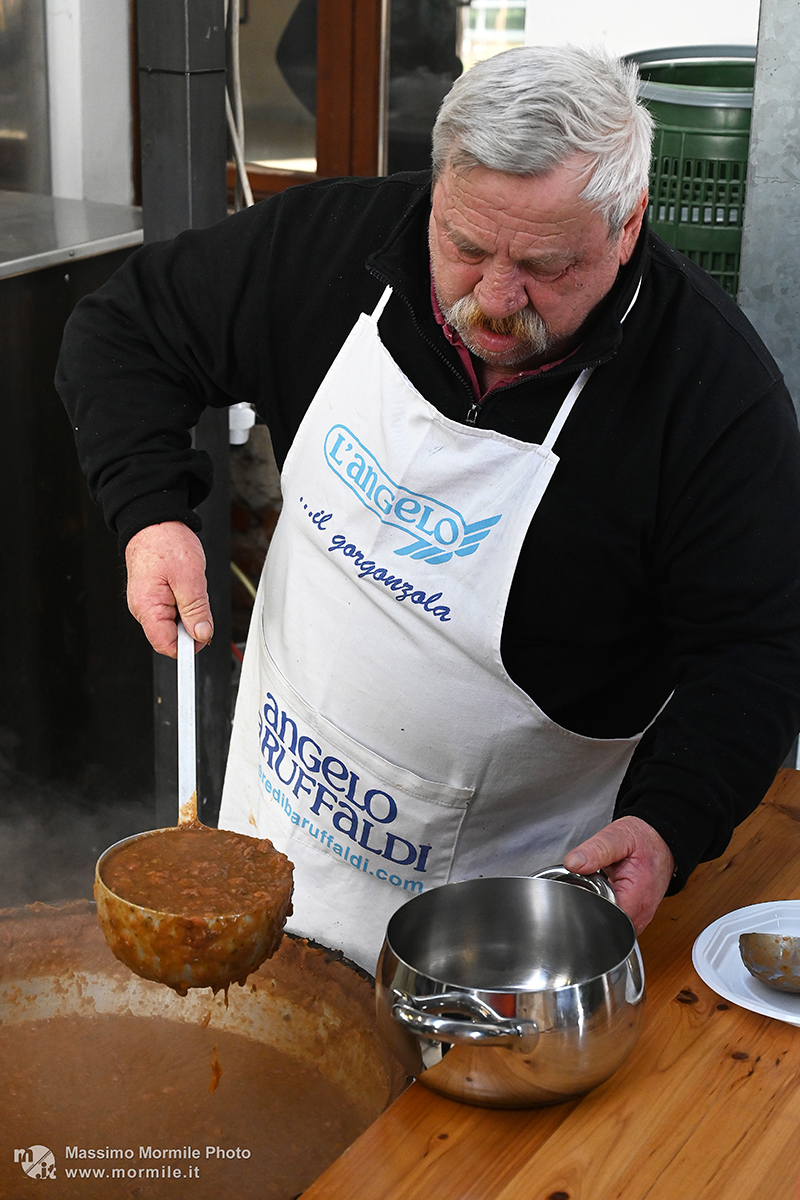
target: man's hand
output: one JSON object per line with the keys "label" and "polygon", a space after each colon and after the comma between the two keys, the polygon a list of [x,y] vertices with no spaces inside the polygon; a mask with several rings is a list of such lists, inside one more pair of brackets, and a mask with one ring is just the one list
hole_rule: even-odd
{"label": "man's hand", "polygon": [[642,931],[652,918],[669,885],[674,869],[673,856],[663,839],[650,825],[637,817],[625,816],[616,820],[567,853],[563,864],[571,871],[584,875],[603,869],[611,882],[617,902],[631,919],[638,934]]}
{"label": "man's hand", "polygon": [[178,615],[189,633],[201,645],[210,642],[213,634],[213,621],[207,593],[204,552],[198,536],[182,522],[167,522],[147,527],[135,535],[127,545],[126,558],[128,577],[127,595],[129,610],[142,626],[147,639],[157,652],[175,659],[177,652],[177,634],[176,619]]}

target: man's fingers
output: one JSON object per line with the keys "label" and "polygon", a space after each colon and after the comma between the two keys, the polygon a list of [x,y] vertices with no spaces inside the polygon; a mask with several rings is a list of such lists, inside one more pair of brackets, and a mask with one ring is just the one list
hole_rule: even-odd
{"label": "man's fingers", "polygon": [[[185,627],[194,640],[202,645],[209,643],[213,636],[213,621],[207,594],[204,586],[202,595],[195,594],[186,598],[179,592],[176,593],[177,614]],[[205,576],[203,576],[203,585],[205,584]]]}
{"label": "man's fingers", "polygon": [[174,603],[152,604],[143,603],[140,607],[129,599],[129,607],[132,614],[140,623],[147,639],[156,652],[173,658],[177,657],[177,640],[176,609]]}
{"label": "man's fingers", "polygon": [[197,643],[206,644],[212,640],[213,634],[213,625],[210,620],[196,622],[192,635]]}
{"label": "man's fingers", "polygon": [[674,868],[674,861],[670,849],[653,827],[636,817],[625,816],[605,827],[565,855],[563,865],[579,874],[589,874],[603,868],[607,873],[618,903],[631,919],[638,933],[649,923],[666,891]]}
{"label": "man's fingers", "polygon": [[621,821],[612,823],[567,853],[564,858],[564,865],[570,870],[580,874],[589,874],[609,866],[629,856],[635,848],[629,833]]}

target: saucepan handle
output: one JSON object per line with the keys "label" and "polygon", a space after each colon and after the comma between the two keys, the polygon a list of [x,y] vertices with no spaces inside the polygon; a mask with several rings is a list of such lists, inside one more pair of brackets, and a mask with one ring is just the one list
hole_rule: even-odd
{"label": "saucepan handle", "polygon": [[[403,1028],[419,1037],[454,1044],[470,1044],[478,1046],[516,1046],[530,1053],[538,1039],[538,1027],[533,1020],[505,1018],[477,998],[461,993],[443,993],[430,996],[414,997],[395,992],[395,1001],[391,1009],[394,1020]],[[449,1015],[445,1014],[464,1013],[463,1017]]]}
{"label": "saucepan handle", "polygon": [[554,880],[571,884],[593,892],[612,903],[616,904],[616,898],[606,875],[601,871],[584,876],[572,872],[562,865],[558,865],[543,869],[533,874],[532,878]]}
{"label": "saucepan handle", "polygon": [[636,942],[627,964],[627,975],[625,989],[625,996],[627,1004],[634,1006],[640,1002],[644,994],[645,986],[644,966],[640,949]]}

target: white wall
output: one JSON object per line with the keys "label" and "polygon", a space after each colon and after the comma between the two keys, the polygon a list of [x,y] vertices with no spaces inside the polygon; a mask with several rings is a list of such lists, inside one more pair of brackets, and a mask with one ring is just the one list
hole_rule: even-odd
{"label": "white wall", "polygon": [[708,44],[756,45],[760,0],[618,0],[557,0],[527,0],[526,41],[531,44],[551,45],[567,42],[584,46],[601,45],[613,53],[622,55],[640,50]]}
{"label": "white wall", "polygon": [[129,57],[129,0],[46,0],[47,45],[52,187],[55,196],[123,204],[132,204],[130,72]]}

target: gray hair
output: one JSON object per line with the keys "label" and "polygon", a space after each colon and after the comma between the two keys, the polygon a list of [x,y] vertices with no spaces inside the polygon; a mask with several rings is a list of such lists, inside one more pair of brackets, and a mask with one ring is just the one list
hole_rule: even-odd
{"label": "gray hair", "polygon": [[635,207],[642,191],[647,188],[653,131],[653,119],[637,98],[638,74],[637,66],[598,52],[575,47],[530,47],[515,48],[479,63],[456,80],[440,107],[432,137],[434,181],[449,166],[462,173],[478,166],[521,176],[542,177],[575,155],[587,158],[592,172],[581,197],[594,206],[608,222],[611,235],[616,236]]}

